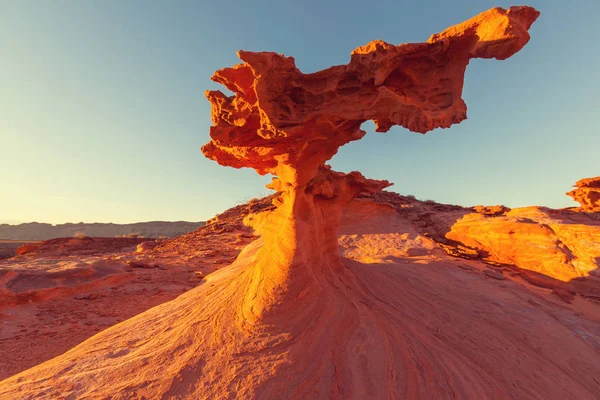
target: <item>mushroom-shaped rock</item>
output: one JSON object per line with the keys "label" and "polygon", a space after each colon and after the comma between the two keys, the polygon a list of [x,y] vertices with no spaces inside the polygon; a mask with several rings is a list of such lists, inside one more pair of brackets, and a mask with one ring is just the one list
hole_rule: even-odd
{"label": "mushroom-shaped rock", "polygon": [[312,74],[304,74],[296,68],[293,58],[270,52],[255,52],[239,51],[238,55],[244,63],[217,71],[212,78],[236,94],[229,97],[219,91],[207,91],[207,96],[212,105],[211,141],[202,148],[204,155],[225,166],[254,168],[261,174],[271,173],[296,186],[304,186],[316,173],[317,168],[334,155],[340,146],[363,137],[365,132],[359,128],[364,121],[373,120],[379,132],[385,132],[395,124],[416,132],[425,133],[436,128],[447,128],[466,119],[466,106],[461,97],[466,66],[472,58],[490,58],[505,59],[521,49],[529,40],[528,29],[540,13],[529,7],[511,7],[510,9],[494,8],[431,37],[426,43],[392,45],[379,40],[353,50],[349,64],[332,67]]}
{"label": "mushroom-shaped rock", "polygon": [[572,191],[565,193],[577,202],[581,204],[580,208],[582,211],[593,212],[600,212],[600,176],[596,177],[582,179],[576,182]]}
{"label": "mushroom-shaped rock", "polygon": [[220,91],[206,91],[212,106],[211,141],[202,148],[204,155],[224,166],[253,168],[259,173],[276,175],[269,187],[281,193],[275,201],[279,208],[262,224],[265,244],[261,259],[266,260],[260,274],[260,283],[249,291],[246,318],[259,317],[267,305],[285,301],[273,300],[272,293],[295,295],[309,287],[316,274],[291,270],[341,266],[337,245],[337,233],[342,206],[363,191],[377,191],[389,186],[390,182],[368,180],[356,172],[347,175],[334,172],[324,164],[345,144],[363,137],[362,122],[373,120],[379,132],[387,132],[394,124],[424,134],[436,128],[447,128],[466,119],[466,106],[461,97],[465,70],[471,58],[506,59],[521,49],[529,40],[528,30],[539,14],[534,8],[521,6],[507,9],[495,8],[431,37],[424,43],[394,45],[378,40],[353,50],[349,63],[309,74],[302,73],[296,66],[293,58],[270,52],[239,51],[238,55],[244,63],[217,71],[212,78],[235,94],[228,97]]}

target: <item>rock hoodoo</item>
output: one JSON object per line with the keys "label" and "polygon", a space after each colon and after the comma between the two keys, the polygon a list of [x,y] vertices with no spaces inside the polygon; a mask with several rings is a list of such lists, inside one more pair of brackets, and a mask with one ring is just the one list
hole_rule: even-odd
{"label": "rock hoodoo", "polygon": [[[307,269],[341,266],[337,248],[337,233],[342,206],[363,191],[378,191],[390,185],[387,181],[368,180],[357,172],[346,174],[333,172],[325,163],[345,144],[363,137],[362,122],[374,120],[377,132],[387,132],[394,124],[424,134],[436,128],[447,128],[466,119],[466,106],[461,97],[465,70],[471,58],[506,59],[521,49],[529,40],[528,29],[540,14],[532,7],[512,7],[507,10],[495,8],[431,37],[424,43],[394,45],[378,40],[353,50],[350,63],[306,75],[296,68],[293,58],[269,52],[237,52],[244,63],[217,71],[212,79],[235,93],[228,97],[220,91],[207,91],[206,95],[212,105],[211,141],[202,148],[204,155],[224,166],[254,168],[260,175],[269,173],[275,176],[269,187],[279,192],[277,211],[270,216],[264,235],[265,244],[261,258],[268,266],[257,269],[257,284],[247,293],[254,305],[246,305],[254,316],[261,315],[266,304],[256,304],[257,299],[284,292],[296,299],[299,291],[307,291],[315,275]],[[268,301],[273,305],[281,301]]]}
{"label": "rock hoodoo", "polygon": [[575,189],[565,194],[571,197],[577,202],[581,204],[580,208],[582,211],[593,212],[600,212],[600,176],[596,177],[582,179],[576,182]]}

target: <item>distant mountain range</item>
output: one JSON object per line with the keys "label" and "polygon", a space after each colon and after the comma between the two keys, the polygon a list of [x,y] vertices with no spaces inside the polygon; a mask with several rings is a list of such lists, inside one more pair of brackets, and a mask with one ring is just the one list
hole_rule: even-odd
{"label": "distant mountain range", "polygon": [[205,221],[195,222],[178,221],[174,222],[160,221],[153,221],[151,222],[145,222],[126,224],[100,223],[71,223],[52,225],[52,224],[32,222],[33,223],[24,223],[16,225],[0,224],[0,239],[13,240],[46,240],[61,237],[71,237],[75,235],[83,235],[91,237],[108,237],[137,235],[149,238],[157,238],[161,236],[173,237],[190,232],[204,225]]}

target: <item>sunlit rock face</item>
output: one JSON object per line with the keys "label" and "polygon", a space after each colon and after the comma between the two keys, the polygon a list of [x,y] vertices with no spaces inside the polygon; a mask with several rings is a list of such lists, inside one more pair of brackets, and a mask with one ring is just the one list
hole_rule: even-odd
{"label": "sunlit rock face", "polygon": [[474,208],[475,213],[465,215],[453,224],[445,237],[468,246],[480,252],[489,260],[518,266],[565,282],[597,275],[600,262],[600,215],[596,214],[600,209],[600,177],[580,179],[575,185],[576,189],[566,193],[581,204],[580,208],[555,210],[544,207],[528,207],[511,209],[500,207]]}
{"label": "sunlit rock face", "polygon": [[212,105],[211,141],[202,148],[204,155],[225,166],[253,168],[261,174],[271,173],[296,186],[305,185],[316,173],[317,168],[334,155],[340,146],[365,136],[359,125],[373,119],[379,132],[386,132],[395,124],[416,132],[425,133],[436,128],[447,128],[466,119],[466,106],[461,97],[466,66],[472,58],[508,58],[522,48],[529,40],[528,29],[540,13],[529,7],[512,7],[508,10],[495,8],[431,37],[424,43],[393,45],[378,40],[353,50],[349,64],[333,67],[311,74],[304,74],[296,68],[293,58],[270,52],[237,52],[244,63],[217,71],[212,79],[234,92],[234,96],[228,97],[220,91],[207,91],[207,96]]}
{"label": "sunlit rock face", "polygon": [[[333,268],[341,265],[337,247],[337,233],[342,206],[362,192],[374,192],[389,186],[390,182],[369,180],[356,172],[347,175],[331,171],[325,164],[344,144],[362,138],[366,133],[359,127],[367,120],[374,121],[378,132],[387,132],[394,124],[422,134],[437,128],[447,128],[466,119],[466,106],[461,97],[466,67],[472,58],[506,59],[521,49],[529,40],[528,30],[540,13],[529,7],[511,7],[510,9],[494,8],[431,37],[424,43],[392,45],[378,39],[354,50],[349,63],[304,75],[296,66],[293,58],[270,52],[237,52],[244,63],[217,71],[212,79],[235,93],[227,96],[220,91],[208,91],[206,95],[212,106],[211,141],[202,148],[204,155],[224,166],[253,168],[260,174],[271,174],[275,176],[269,187],[281,193],[276,200],[278,209],[263,226],[274,225],[264,232],[265,247],[263,260],[268,264],[256,278],[262,283],[248,294],[255,304],[264,296],[270,297],[281,288],[292,298],[310,286],[316,275],[306,270],[324,265]],[[268,306],[253,304],[248,306],[249,314],[260,317]],[[280,298],[267,301],[271,305],[286,301]]]}
{"label": "sunlit rock face", "polygon": [[566,194],[572,198],[581,205],[580,209],[583,211],[592,212],[600,212],[600,176],[596,177],[582,179],[576,182],[574,189]]}
{"label": "sunlit rock face", "polygon": [[488,260],[517,266],[523,269],[534,271],[564,282],[594,274],[600,261],[600,221],[595,220],[584,214],[567,210],[555,210],[542,207],[524,207],[507,211],[501,215],[487,215],[479,213],[469,213],[457,220],[450,228],[445,237],[477,250]]}

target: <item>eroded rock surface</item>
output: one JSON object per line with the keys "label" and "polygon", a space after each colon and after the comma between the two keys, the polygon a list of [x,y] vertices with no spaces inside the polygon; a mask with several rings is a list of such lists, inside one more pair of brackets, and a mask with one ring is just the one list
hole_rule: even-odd
{"label": "eroded rock surface", "polygon": [[[206,225],[191,233],[172,239],[153,241],[136,238],[66,238],[34,243],[26,254],[0,261],[0,360],[0,380],[8,377],[64,353],[99,332],[162,303],[166,302],[201,284],[205,276],[230,264],[244,247],[256,238],[249,227],[243,227],[242,220],[248,213],[273,208],[270,197],[230,209],[214,218]],[[135,245],[140,242],[156,245],[146,251],[138,252]]]}
{"label": "eroded rock surface", "polygon": [[461,97],[466,66],[472,58],[506,59],[522,48],[529,40],[528,29],[540,13],[529,7],[512,7],[508,10],[494,8],[432,37],[424,43],[393,45],[378,40],[353,50],[350,64],[332,67],[312,74],[304,74],[295,67],[294,58],[267,52],[237,52],[244,63],[217,71],[212,79],[236,94],[229,97],[219,91],[208,91],[207,96],[212,105],[211,142],[202,148],[205,155],[225,166],[254,168],[261,174],[271,173],[287,183],[302,186],[315,176],[317,168],[334,155],[340,146],[365,136],[359,125],[373,119],[379,132],[386,132],[394,125],[402,126],[412,131],[424,133],[436,128],[447,128],[466,119],[466,106]]}
{"label": "eroded rock surface", "polygon": [[582,179],[576,182],[575,189],[565,194],[572,197],[572,198],[581,205],[580,209],[583,211],[592,212],[600,212],[600,176],[596,177]]}
{"label": "eroded rock surface", "polygon": [[[521,49],[529,40],[528,29],[540,13],[529,7],[511,7],[510,9],[494,8],[431,37],[424,43],[393,45],[377,40],[354,50],[349,63],[306,75],[296,68],[293,58],[269,52],[237,52],[243,64],[217,71],[212,79],[235,93],[229,97],[219,91],[208,91],[206,95],[212,105],[211,141],[202,148],[204,155],[225,166],[254,168],[259,174],[271,174],[275,176],[269,187],[279,192],[276,202],[277,209],[263,225],[264,248],[256,278],[260,283],[253,285],[248,295],[249,302],[244,305],[249,322],[261,317],[265,308],[287,302],[282,298],[273,301],[274,293],[295,298],[298,291],[314,286],[315,274],[310,268],[342,268],[336,243],[339,219],[344,205],[363,192],[377,192],[390,185],[387,181],[368,180],[357,172],[343,174],[332,171],[325,164],[343,145],[363,137],[365,133],[360,127],[364,121],[374,120],[378,132],[387,132],[394,124],[416,132],[425,133],[436,128],[445,128],[466,119],[466,106],[461,97],[465,70],[471,58],[488,58],[505,59]],[[307,265],[303,272],[299,265]]]}
{"label": "eroded rock surface", "polygon": [[[400,215],[409,220],[419,233],[431,238],[450,255],[466,259],[481,260],[489,263],[513,267],[529,279],[528,271],[534,272],[531,280],[551,288],[549,281],[556,280],[563,282],[578,281],[584,278],[597,282],[594,286],[600,287],[600,283],[596,277],[600,277],[600,217],[594,213],[583,213],[567,209],[554,209],[538,206],[510,209],[503,206],[483,206],[465,207],[420,201],[390,192],[381,192],[372,197],[376,202],[392,205]],[[542,275],[553,279],[536,278],[535,274]],[[594,289],[593,296],[600,296],[600,291]]]}
{"label": "eroded rock surface", "polygon": [[[555,291],[575,304],[558,305],[552,300],[562,303],[558,295],[526,289],[504,270],[492,270],[477,260],[451,259],[413,224],[406,213],[468,213],[470,209],[415,201],[392,193],[380,192],[351,201],[344,209],[340,223],[340,245],[348,273],[328,277],[321,289],[329,294],[314,312],[313,325],[295,325],[296,330],[269,328],[249,335],[242,333],[239,322],[242,311],[237,306],[244,297],[240,282],[252,283],[252,268],[263,241],[259,238],[245,249],[234,264],[208,276],[205,283],[180,297],[105,330],[64,355],[0,383],[0,394],[26,398],[28,393],[52,398],[52,394],[82,393],[89,398],[151,398],[154,393],[165,393],[164,397],[196,398],[189,393],[200,392],[207,398],[305,398],[304,392],[317,393],[313,398],[328,398],[318,393],[341,393],[343,397],[353,398],[353,390],[372,392],[374,398],[445,398],[450,397],[470,398],[593,399],[600,386],[595,379],[598,373],[597,349],[600,344],[600,320],[585,316],[585,300],[559,288]],[[232,232],[223,221],[234,216],[230,213],[212,233],[193,237],[197,246]],[[382,380],[355,380],[353,372],[366,370]],[[388,367],[399,373],[386,379]],[[398,249],[384,249],[378,245],[399,245]],[[261,213],[244,215],[260,221]],[[80,299],[79,304],[99,301]],[[113,316],[116,310],[104,311]]]}
{"label": "eroded rock surface", "polygon": [[486,259],[502,263],[511,264],[527,270],[531,270],[562,281],[567,281],[588,276],[599,268],[600,254],[600,222],[566,210],[553,210],[542,207],[527,207],[514,209],[501,216],[489,216],[477,213],[467,214],[453,224],[445,237],[479,250]]}

